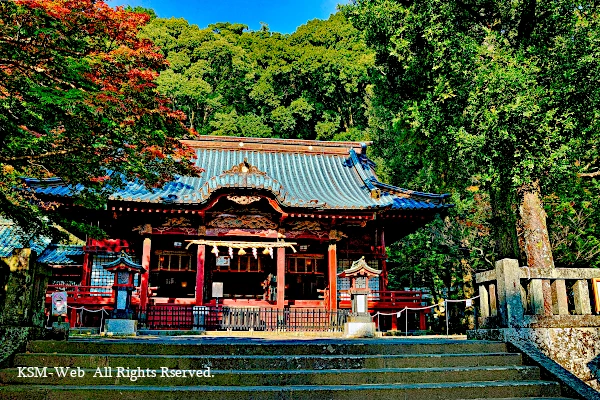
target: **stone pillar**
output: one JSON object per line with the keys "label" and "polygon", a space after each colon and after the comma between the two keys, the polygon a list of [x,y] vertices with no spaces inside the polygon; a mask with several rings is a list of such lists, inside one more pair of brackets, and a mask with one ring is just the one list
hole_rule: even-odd
{"label": "stone pillar", "polygon": [[528,286],[529,298],[530,301],[532,314],[540,315],[544,315],[544,302],[542,284],[542,279],[531,279]]}
{"label": "stone pillar", "polygon": [[142,262],[142,266],[145,270],[145,272],[141,274],[140,285],[140,309],[146,310],[148,303],[148,296],[149,276],[150,266],[151,244],[151,238],[145,238],[143,242]]}
{"label": "stone pillar", "polygon": [[568,301],[565,280],[558,280],[558,279],[551,283],[552,297],[553,313],[557,315],[569,315],[568,306]]}
{"label": "stone pillar", "polygon": [[589,286],[587,280],[582,279],[576,281],[573,288],[575,311],[576,315],[587,315],[591,314],[591,306],[589,294]]}
{"label": "stone pillar", "polygon": [[198,245],[197,250],[197,274],[196,278],[195,299],[195,305],[203,305],[204,297],[204,283],[205,269],[206,245]]}
{"label": "stone pillar", "polygon": [[480,284],[479,287],[479,293],[480,313],[480,317],[484,319],[489,317],[490,315],[489,300],[489,296],[488,291],[485,284]]}
{"label": "stone pillar", "polygon": [[0,305],[0,327],[30,327],[43,328],[45,321],[44,312],[48,277],[52,274],[45,265],[35,263],[36,253],[27,248],[13,250],[13,255],[1,259],[0,273],[6,274],[4,300],[4,304]]}
{"label": "stone pillar", "polygon": [[489,285],[489,296],[490,312],[490,316],[496,317],[498,314],[497,292],[496,287],[497,285],[493,283]]}
{"label": "stone pillar", "polygon": [[521,296],[521,291],[520,280],[521,272],[517,260],[511,259],[503,259],[496,262],[497,291],[498,299],[498,308],[501,318],[503,324],[508,327],[519,327],[523,325],[524,314],[523,307],[523,300]]}
{"label": "stone pillar", "polygon": [[283,309],[285,305],[285,247],[277,248],[277,309]]}
{"label": "stone pillar", "polygon": [[329,306],[331,311],[337,311],[338,307],[337,302],[337,256],[336,243],[329,244],[328,253],[328,264],[329,286],[329,297],[330,295]]}
{"label": "stone pillar", "polygon": [[550,316],[554,314],[553,311],[552,294],[551,283],[549,279],[546,279],[542,280],[542,288],[544,308],[544,315],[550,315]]}

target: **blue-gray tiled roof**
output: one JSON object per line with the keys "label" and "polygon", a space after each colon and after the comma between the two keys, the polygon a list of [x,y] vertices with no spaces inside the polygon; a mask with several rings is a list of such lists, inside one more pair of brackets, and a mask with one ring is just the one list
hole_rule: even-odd
{"label": "blue-gray tiled roof", "polygon": [[81,265],[82,261],[82,257],[84,254],[83,246],[75,245],[62,245],[50,244],[37,260],[40,263],[55,265]]}
{"label": "blue-gray tiled roof", "polygon": [[[260,190],[270,193],[283,207],[311,209],[369,209],[414,210],[441,209],[449,207],[444,200],[448,195],[415,192],[379,182],[373,171],[373,164],[366,156],[366,144],[361,151],[356,148],[357,143],[345,142],[336,142],[336,151],[327,151],[329,146],[335,146],[326,142],[290,141],[273,139],[267,140],[243,138],[224,138],[206,137],[196,142],[190,142],[196,151],[196,165],[205,170],[198,176],[178,177],[160,189],[147,189],[142,184],[131,182],[111,196],[111,200],[118,201],[183,205],[201,205],[207,203],[215,192],[228,189],[245,190]],[[54,196],[70,196],[81,187],[70,188],[59,181],[45,182],[28,180],[38,193]],[[323,147],[325,151],[313,151],[313,145]],[[311,150],[305,152],[299,143]],[[272,144],[267,150],[263,143]],[[221,146],[225,142],[229,142],[229,146]],[[244,164],[248,170],[242,171]]]}
{"label": "blue-gray tiled roof", "polygon": [[41,254],[50,242],[50,238],[38,237],[31,238],[27,235],[12,222],[4,220],[0,220],[0,257],[9,257],[13,254],[13,250],[28,247],[30,248],[38,254]]}

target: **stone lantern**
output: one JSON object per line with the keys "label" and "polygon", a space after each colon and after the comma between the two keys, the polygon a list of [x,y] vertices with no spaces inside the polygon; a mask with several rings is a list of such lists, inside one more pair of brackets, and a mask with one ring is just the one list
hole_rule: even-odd
{"label": "stone lantern", "polygon": [[[352,263],[351,267],[337,275],[341,278],[349,278],[351,282],[349,293],[351,297],[352,311],[345,326],[345,335],[348,337],[372,337],[375,333],[375,326],[368,311],[368,299],[371,292],[368,285],[369,279],[379,277],[381,271],[371,268],[363,258]],[[358,284],[358,278],[364,278],[364,284]]]}
{"label": "stone lantern", "polygon": [[106,321],[105,330],[106,334],[136,334],[137,321],[132,320],[133,312],[131,308],[131,295],[135,288],[134,281],[134,277],[136,273],[144,273],[145,269],[140,265],[135,263],[126,255],[122,253],[119,258],[109,263],[103,265],[104,269],[114,274],[113,293],[114,291],[115,304],[109,320]]}

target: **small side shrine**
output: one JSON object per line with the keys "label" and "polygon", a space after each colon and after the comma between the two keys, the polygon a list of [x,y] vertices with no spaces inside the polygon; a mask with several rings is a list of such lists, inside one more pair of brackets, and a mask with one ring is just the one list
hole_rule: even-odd
{"label": "small side shrine", "polygon": [[114,293],[115,304],[109,320],[106,321],[105,330],[105,334],[131,335],[135,335],[137,330],[136,321],[132,320],[133,312],[131,305],[131,301],[132,293],[135,289],[134,278],[136,274],[145,272],[145,269],[140,265],[133,262],[124,252],[117,259],[109,263],[103,265],[104,270],[114,274],[113,295]]}
{"label": "small side shrine", "polygon": [[366,262],[364,256],[358,260],[353,262],[351,267],[338,274],[338,278],[348,278],[351,283],[348,292],[351,297],[351,313],[344,329],[346,337],[373,337],[376,328],[368,311],[368,302],[371,291],[368,284],[368,280],[374,278],[378,278],[382,271],[370,267]]}

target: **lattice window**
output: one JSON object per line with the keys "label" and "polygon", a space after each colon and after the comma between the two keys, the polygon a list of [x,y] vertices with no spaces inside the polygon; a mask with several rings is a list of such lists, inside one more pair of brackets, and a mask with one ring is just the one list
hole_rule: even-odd
{"label": "lattice window", "polygon": [[[117,259],[121,255],[118,253],[102,253],[98,254],[93,254],[92,259],[91,281],[90,286],[112,286],[114,283],[114,274],[104,269],[102,265],[106,264]],[[96,296],[103,296],[110,297],[112,293],[107,293],[106,290],[97,288],[96,289],[92,288],[90,292],[101,292]],[[139,274],[136,274],[134,278],[134,285],[139,287]],[[131,258],[134,262],[139,264],[139,260],[135,256]]]}
{"label": "lattice window", "polygon": [[196,271],[196,264],[193,260],[192,254],[186,252],[176,251],[171,251],[159,250],[155,252],[158,256],[158,262],[156,268],[153,268],[153,270],[166,271]]}
{"label": "lattice window", "polygon": [[292,274],[311,274],[324,275],[324,257],[320,256],[303,256],[297,257],[293,256],[286,259],[286,272]]}
{"label": "lattice window", "polygon": [[239,256],[239,255],[233,257],[230,261],[229,265],[215,265],[215,271],[220,272],[264,272],[266,267],[271,260],[266,260],[262,257],[258,256],[259,257],[255,258],[251,255],[245,255]]}
{"label": "lattice window", "polygon": [[[350,278],[337,278],[337,288],[340,293],[340,300],[350,300],[350,295],[343,291],[349,290],[351,286]],[[337,270],[338,274],[347,269],[351,267],[352,263],[356,260],[350,259],[338,259],[338,263]],[[380,291],[380,279],[375,278],[373,279],[369,279],[369,288],[373,291]],[[379,260],[366,260],[367,264],[370,268],[379,269]],[[364,287],[365,278],[360,276],[357,280],[357,287]],[[379,298],[379,295],[376,293],[370,296],[375,299]]]}

